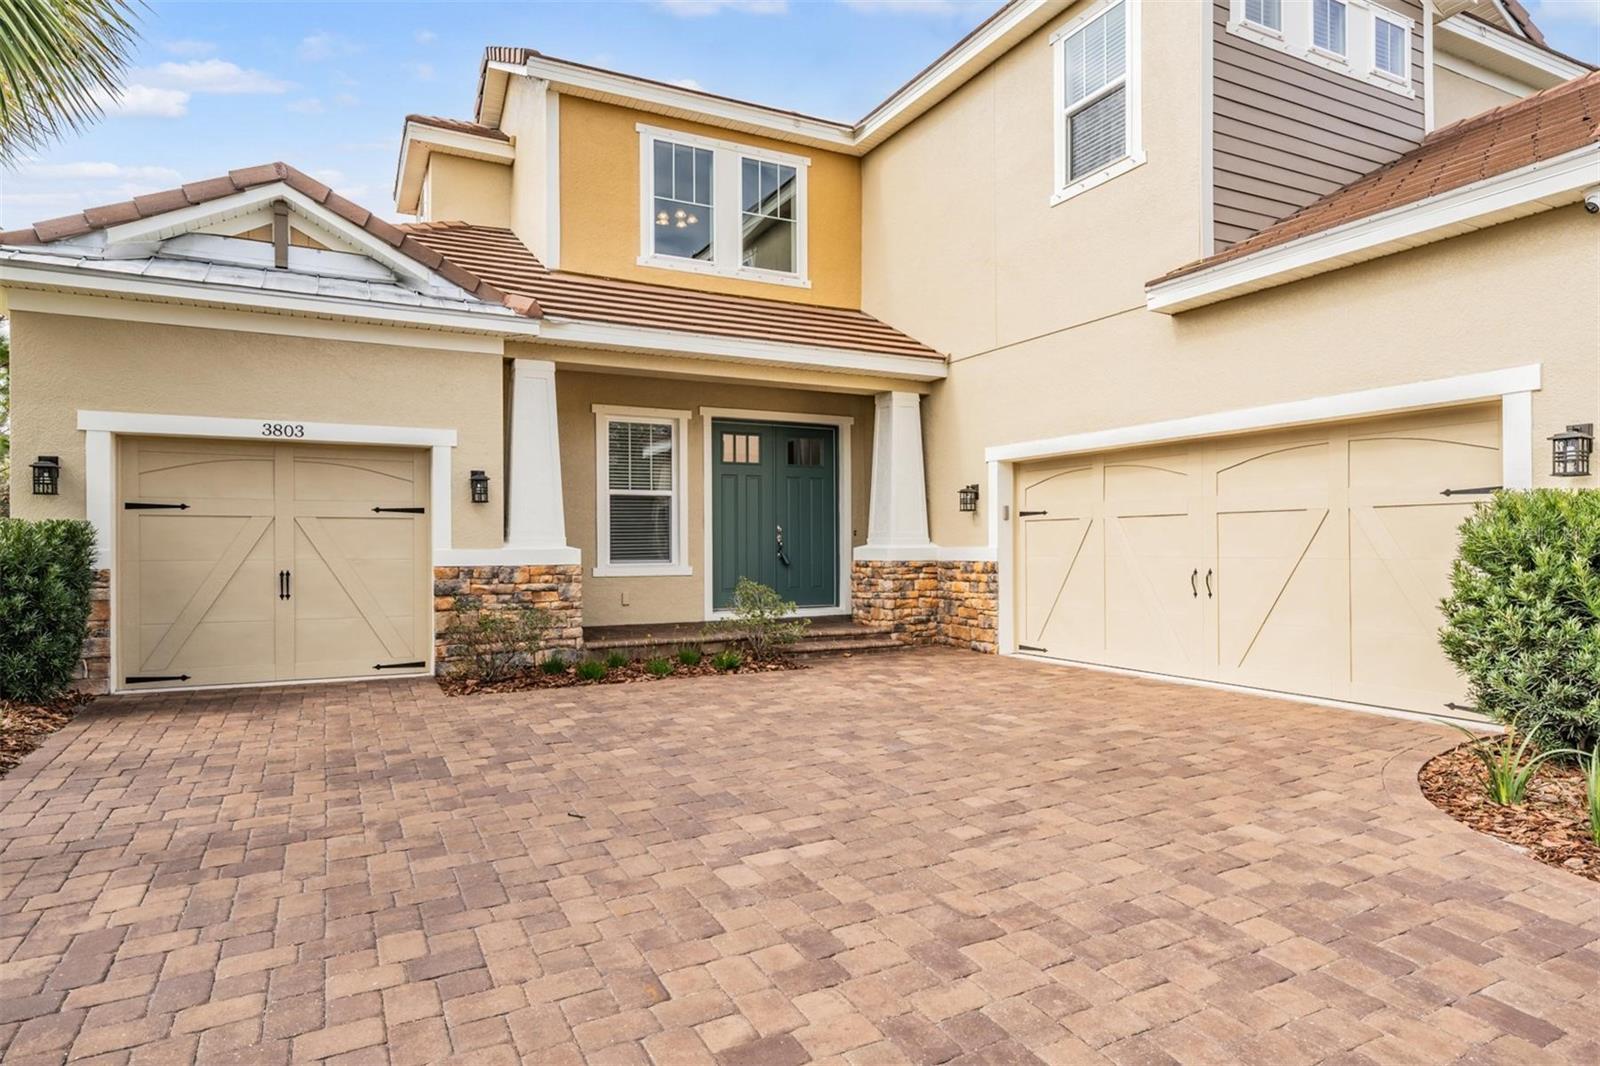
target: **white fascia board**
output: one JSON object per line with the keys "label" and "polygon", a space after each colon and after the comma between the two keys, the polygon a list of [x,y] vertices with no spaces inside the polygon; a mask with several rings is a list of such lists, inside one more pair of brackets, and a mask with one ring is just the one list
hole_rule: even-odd
{"label": "white fascia board", "polygon": [[393,193],[397,210],[404,214],[415,214],[422,181],[430,155],[435,152],[510,166],[515,161],[515,147],[510,141],[409,121],[405,127],[398,161]]}
{"label": "white fascia board", "polygon": [[1114,449],[1290,427],[1481,401],[1541,389],[1541,364],[1532,364],[1491,371],[1181,418],[988,447],[985,452],[986,462],[1014,462],[1100,452]]}
{"label": "white fascia board", "polygon": [[[170,436],[239,439],[261,439],[263,422],[258,419],[79,409],[76,427],[82,431],[98,431],[129,435]],[[304,433],[293,438],[296,442],[341,443],[428,447],[454,447],[457,443],[457,430],[446,428],[311,422],[293,422]]]}
{"label": "white fascia board", "polygon": [[1553,53],[1518,36],[1498,29],[1464,14],[1457,14],[1439,23],[1436,28],[1448,38],[1469,41],[1490,49],[1516,62],[1538,70],[1561,82],[1590,73],[1590,68]]}
{"label": "white fascia board", "polygon": [[542,320],[539,342],[571,346],[674,353],[716,360],[799,367],[808,369],[856,373],[921,381],[944,380],[948,372],[944,360],[777,342],[591,322],[563,321],[548,317]]}
{"label": "white fascia board", "polygon": [[482,310],[464,311],[356,301],[262,289],[245,289],[206,283],[188,283],[123,274],[109,275],[91,273],[92,268],[65,264],[59,268],[0,262],[0,287],[32,288],[136,299],[166,301],[202,306],[227,307],[287,315],[325,318],[530,339],[540,335],[540,322],[485,303]]}
{"label": "white fascia board", "polygon": [[1600,182],[1600,144],[1590,144],[1576,151],[1401,207],[1146,287],[1146,308],[1152,311],[1172,314],[1418,246],[1501,220],[1493,216],[1515,217],[1576,201]]}

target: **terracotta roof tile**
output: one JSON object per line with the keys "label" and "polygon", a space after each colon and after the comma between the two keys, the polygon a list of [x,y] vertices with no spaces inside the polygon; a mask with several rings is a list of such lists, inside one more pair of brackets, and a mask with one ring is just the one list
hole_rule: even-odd
{"label": "terracotta roof tile", "polygon": [[0,245],[34,245],[80,236],[93,231],[211,201],[258,186],[282,182],[417,261],[482,300],[500,303],[525,316],[539,317],[537,301],[512,298],[465,265],[445,262],[439,253],[422,242],[408,238],[405,230],[376,216],[362,206],[333,192],[329,187],[281,161],[231,170],[229,174],[186,184],[179,188],[140,196],[131,200],[94,207],[79,213],[36,223],[21,229],[0,232]]}
{"label": "terracotta roof tile", "polygon": [[1303,209],[1220,252],[1188,264],[1150,282],[1154,285],[1329,230],[1382,212],[1406,206],[1491,178],[1600,143],[1600,72],[1593,72],[1526,98],[1459,121],[1428,134],[1421,145],[1387,165],[1318,200]]}
{"label": "terracotta roof tile", "polygon": [[859,310],[808,305],[786,301],[711,293],[677,287],[548,270],[509,229],[454,222],[416,223],[403,227],[411,236],[442,253],[450,263],[463,264],[506,292],[535,300],[548,317],[858,351],[942,359],[938,352]]}
{"label": "terracotta roof tile", "polygon": [[510,142],[510,137],[499,129],[479,123],[466,120],[418,114],[410,114],[405,117],[407,122]]}

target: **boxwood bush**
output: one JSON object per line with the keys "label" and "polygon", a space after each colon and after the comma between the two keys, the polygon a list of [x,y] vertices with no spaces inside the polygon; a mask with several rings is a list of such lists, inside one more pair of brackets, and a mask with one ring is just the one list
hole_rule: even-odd
{"label": "boxwood bush", "polygon": [[1467,679],[1477,708],[1497,721],[1536,730],[1543,745],[1592,749],[1600,737],[1600,490],[1538,489],[1499,493],[1462,524],[1460,550],[1451,573],[1452,592],[1442,603],[1446,622],[1440,634],[1443,649]]}
{"label": "boxwood bush", "polygon": [[94,573],[94,531],[87,522],[67,520],[32,521],[0,518],[0,699],[33,703],[44,702],[61,694],[73,680],[87,633]]}

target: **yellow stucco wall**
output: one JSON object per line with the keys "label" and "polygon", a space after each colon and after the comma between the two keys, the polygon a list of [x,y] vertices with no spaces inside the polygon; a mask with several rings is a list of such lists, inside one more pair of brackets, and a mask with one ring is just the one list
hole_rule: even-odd
{"label": "yellow stucco wall", "polygon": [[1529,86],[1518,96],[1497,87],[1436,64],[1434,79],[1434,106],[1435,128],[1443,127],[1459,120],[1511,102],[1536,91],[1535,87]]}
{"label": "yellow stucco wall", "polygon": [[[24,518],[85,517],[84,436],[76,427],[79,409],[289,421],[313,421],[456,429],[452,479],[454,548],[494,548],[503,543],[500,509],[470,505],[467,471],[483,468],[502,484],[501,357],[497,355],[22,311],[12,314],[12,431],[14,462],[11,488],[14,514]],[[28,463],[37,454],[59,454],[63,468],[60,496],[33,497],[28,485]]]}
{"label": "yellow stucco wall", "polygon": [[[702,290],[832,306],[858,307],[860,296],[861,215],[859,162],[852,157],[564,95],[560,102],[561,269]],[[640,140],[636,127],[639,123],[809,158],[807,226],[809,288],[736,279],[637,265],[640,250]]]}
{"label": "yellow stucco wall", "polygon": [[[707,577],[704,552],[705,460],[704,444],[708,422],[700,409],[713,408],[850,416],[851,544],[864,543],[867,531],[874,401],[868,396],[582,372],[558,370],[556,381],[567,542],[581,549],[584,569],[584,616],[586,625],[600,625],[703,620]],[[688,451],[688,562],[693,575],[657,577],[593,577],[592,570],[597,557],[595,404],[690,411]],[[849,559],[840,560],[848,573]]]}
{"label": "yellow stucco wall", "polygon": [[507,165],[435,152],[430,154],[423,195],[429,221],[464,221],[479,225],[505,227],[511,226],[512,173]]}

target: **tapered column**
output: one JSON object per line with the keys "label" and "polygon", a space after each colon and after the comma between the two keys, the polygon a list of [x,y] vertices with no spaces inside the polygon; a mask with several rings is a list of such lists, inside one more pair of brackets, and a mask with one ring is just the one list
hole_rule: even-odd
{"label": "tapered column", "polygon": [[929,537],[919,394],[907,392],[878,393],[876,403],[868,541],[865,552],[858,552],[858,556],[907,559],[932,558],[933,549]]}
{"label": "tapered column", "polygon": [[552,362],[517,358],[513,362],[510,427],[510,467],[507,480],[507,548],[568,549],[566,543],[555,385],[555,367]]}

